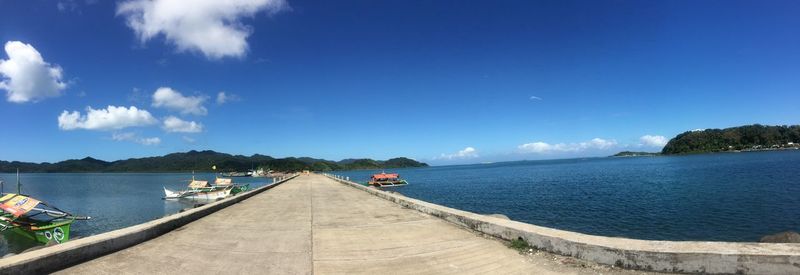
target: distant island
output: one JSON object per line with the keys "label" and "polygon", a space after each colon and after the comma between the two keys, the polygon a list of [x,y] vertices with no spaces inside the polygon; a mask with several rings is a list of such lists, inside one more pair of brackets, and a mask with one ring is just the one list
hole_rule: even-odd
{"label": "distant island", "polygon": [[662,150],[662,154],[667,155],[680,154],[736,151],[758,151],[767,150],[800,149],[800,125],[786,126],[767,126],[758,124],[750,125],[720,129],[707,129],[688,131],[678,135],[670,140]]}
{"label": "distant island", "polygon": [[643,152],[627,151],[623,151],[613,155],[612,157],[630,157],[649,156],[657,156],[662,154],[658,152]]}
{"label": "distant island", "polygon": [[700,129],[684,132],[671,139],[664,147],[661,152],[647,152],[625,151],[612,155],[612,157],[627,157],[650,156],[685,154],[723,152],[759,151],[793,149],[800,149],[800,125],[786,126],[768,126],[756,124],[720,129]]}
{"label": "distant island", "polygon": [[163,156],[140,158],[134,158],[109,162],[88,157],[81,159],[74,159],[53,163],[36,163],[13,161],[0,161],[0,172],[10,173],[19,170],[26,173],[47,172],[184,172],[192,171],[203,172],[212,171],[212,166],[216,166],[218,172],[244,171],[257,168],[284,172],[293,172],[305,170],[320,171],[399,168],[414,167],[427,167],[428,164],[402,157],[389,159],[384,161],[368,159],[347,159],[339,161],[334,161],[304,157],[274,158],[265,155],[255,154],[251,156],[233,155],[211,151],[192,151],[182,153],[174,153]]}

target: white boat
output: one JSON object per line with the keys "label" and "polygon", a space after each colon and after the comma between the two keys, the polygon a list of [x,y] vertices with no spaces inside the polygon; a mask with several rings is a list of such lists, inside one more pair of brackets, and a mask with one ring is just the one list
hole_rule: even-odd
{"label": "white boat", "polygon": [[229,196],[234,187],[233,185],[223,186],[213,186],[208,183],[208,181],[201,181],[192,179],[186,190],[180,191],[173,191],[164,187],[165,199],[177,199],[200,200],[218,200]]}
{"label": "white boat", "polygon": [[254,171],[253,171],[251,176],[254,177],[269,177],[270,175],[273,171],[268,169],[266,171],[264,168],[260,168]]}

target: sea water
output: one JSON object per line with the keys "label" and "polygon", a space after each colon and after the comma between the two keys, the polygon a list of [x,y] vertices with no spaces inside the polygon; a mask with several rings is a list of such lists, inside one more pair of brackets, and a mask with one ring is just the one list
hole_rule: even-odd
{"label": "sea water", "polygon": [[[688,240],[753,242],[765,235],[789,230],[800,231],[800,150],[786,151],[706,154],[679,156],[599,158],[512,162],[500,163],[385,170],[398,173],[410,182],[408,186],[385,188],[415,198],[450,207],[482,214],[503,214],[514,220],[537,225],[589,234],[653,240]],[[73,173],[43,174],[21,174],[22,192],[76,215],[91,216],[91,220],[73,222],[71,238],[81,238],[154,220],[194,206],[191,202],[163,200],[163,187],[173,190],[183,190],[193,175],[189,173]],[[333,172],[359,182],[366,182],[371,174],[382,172],[377,170]],[[16,192],[16,174],[0,174],[0,180],[5,181],[4,192]],[[234,178],[235,183],[250,183],[253,188],[273,182],[267,178]],[[0,238],[0,255],[22,251],[10,249]],[[213,180],[214,174],[195,174],[198,180]]]}
{"label": "sea water", "polygon": [[[20,177],[22,193],[73,214],[92,217],[87,221],[76,221],[72,224],[70,237],[73,239],[98,234],[146,222],[176,213],[183,209],[194,207],[196,203],[179,200],[163,200],[165,187],[171,190],[184,190],[193,176],[199,180],[214,180],[214,174],[168,173],[47,173],[27,174],[23,173]],[[263,178],[237,177],[232,180],[238,184],[250,184],[251,189],[271,183],[272,178]],[[3,193],[17,193],[16,174],[0,174],[0,181],[4,181]],[[24,245],[9,245],[0,235],[0,255],[20,252],[31,247]]]}
{"label": "sea water", "polygon": [[[613,236],[652,240],[679,240],[757,242],[762,236],[789,230],[800,231],[800,150],[783,151],[703,154],[679,156],[600,158],[514,162],[406,169],[387,169],[386,172],[397,172],[410,183],[406,186],[382,188],[395,191],[409,197],[480,214],[503,214],[514,220],[542,226],[595,235]],[[359,182],[366,182],[371,175],[381,170],[333,172]]]}

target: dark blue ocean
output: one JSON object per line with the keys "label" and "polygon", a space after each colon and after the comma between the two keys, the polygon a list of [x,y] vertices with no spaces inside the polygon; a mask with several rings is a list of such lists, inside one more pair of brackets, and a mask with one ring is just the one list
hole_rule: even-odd
{"label": "dark blue ocean", "polygon": [[[26,174],[22,173],[20,178],[22,193],[48,203],[73,214],[93,217],[88,221],[75,221],[72,225],[71,238],[85,237],[146,222],[176,213],[185,208],[192,208],[195,203],[162,199],[164,195],[163,186],[172,190],[184,190],[192,177],[192,173],[82,173]],[[249,183],[252,189],[272,182],[272,178],[257,178],[243,177],[234,179],[235,183]],[[16,193],[16,174],[0,174],[0,180],[5,182],[3,192]],[[0,256],[9,252],[18,253],[29,246],[8,245],[6,240],[0,235]],[[195,174],[198,180],[214,180],[214,174]]]}
{"label": "dark blue ocean", "polygon": [[[706,154],[679,156],[600,158],[515,162],[406,169],[391,169],[386,172],[397,172],[411,183],[407,186],[386,188],[417,199],[481,214],[503,214],[514,220],[542,226],[596,235],[613,236],[653,240],[687,240],[757,242],[762,236],[789,230],[800,231],[800,150],[786,151]],[[347,171],[334,173],[365,183],[370,175],[378,171]]]}
{"label": "dark blue ocean", "polygon": [[[785,151],[711,154],[663,157],[600,158],[516,162],[387,170],[400,173],[411,184],[390,189],[410,197],[481,214],[504,214],[515,220],[543,226],[591,234],[655,240],[702,240],[752,242],[765,235],[790,230],[800,231],[800,151]],[[75,214],[93,216],[91,221],[77,221],[73,224],[72,237],[85,237],[153,220],[194,206],[190,203],[163,200],[163,186],[172,189],[183,189],[192,175],[177,173],[76,173],[72,174],[21,174],[22,192]],[[336,172],[364,183],[375,171]],[[0,174],[0,180],[5,181],[4,192],[15,192],[15,174]],[[250,183],[254,187],[265,185],[273,180],[266,178],[235,178],[235,182]],[[0,256],[10,251],[0,236]],[[197,179],[213,179],[213,174],[197,174]]]}

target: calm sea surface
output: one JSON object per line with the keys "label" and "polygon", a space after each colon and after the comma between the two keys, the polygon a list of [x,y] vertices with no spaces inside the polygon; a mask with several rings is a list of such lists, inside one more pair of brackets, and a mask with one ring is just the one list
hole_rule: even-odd
{"label": "calm sea surface", "polygon": [[[191,173],[71,173],[57,174],[21,174],[22,192],[73,214],[93,217],[88,221],[75,221],[72,226],[71,238],[89,236],[142,223],[176,213],[182,209],[194,207],[194,203],[168,200],[162,200],[164,193],[162,186],[172,190],[184,190],[189,181],[193,177]],[[271,178],[244,178],[234,178],[234,183],[250,183],[251,189],[272,182]],[[16,174],[0,174],[0,180],[5,182],[3,192],[16,192]],[[10,252],[18,253],[28,247],[10,246],[0,235],[0,256]],[[214,180],[214,174],[196,174],[195,177],[200,180]]]}
{"label": "calm sea surface", "polygon": [[[800,231],[800,151],[707,154],[671,157],[603,158],[518,162],[389,170],[400,173],[411,184],[390,189],[410,197],[481,214],[503,213],[512,219],[538,225],[591,234],[657,240],[757,241],[761,236],[788,230]],[[192,207],[192,203],[162,200],[163,186],[172,189],[183,189],[191,174],[104,173],[100,174],[21,174],[23,192],[74,214],[93,216],[91,221],[75,221],[71,237],[84,237],[145,222],[178,212],[182,208]],[[364,183],[375,171],[346,171],[336,173]],[[235,182],[250,183],[253,188],[272,182],[269,178],[235,178]],[[0,180],[6,181],[4,192],[15,192],[15,174],[0,174]],[[0,255],[17,251],[0,240]],[[213,179],[213,174],[197,174],[197,179]]]}
{"label": "calm sea surface", "polygon": [[[391,170],[386,172],[398,172],[411,183],[407,186],[387,188],[417,199],[482,214],[501,213],[515,220],[537,225],[590,234],[654,240],[704,240],[749,242],[758,241],[762,236],[788,230],[800,231],[800,151],[783,151],[709,154],[668,157],[604,158],[520,162]],[[364,183],[374,171],[349,171],[336,173]]]}

